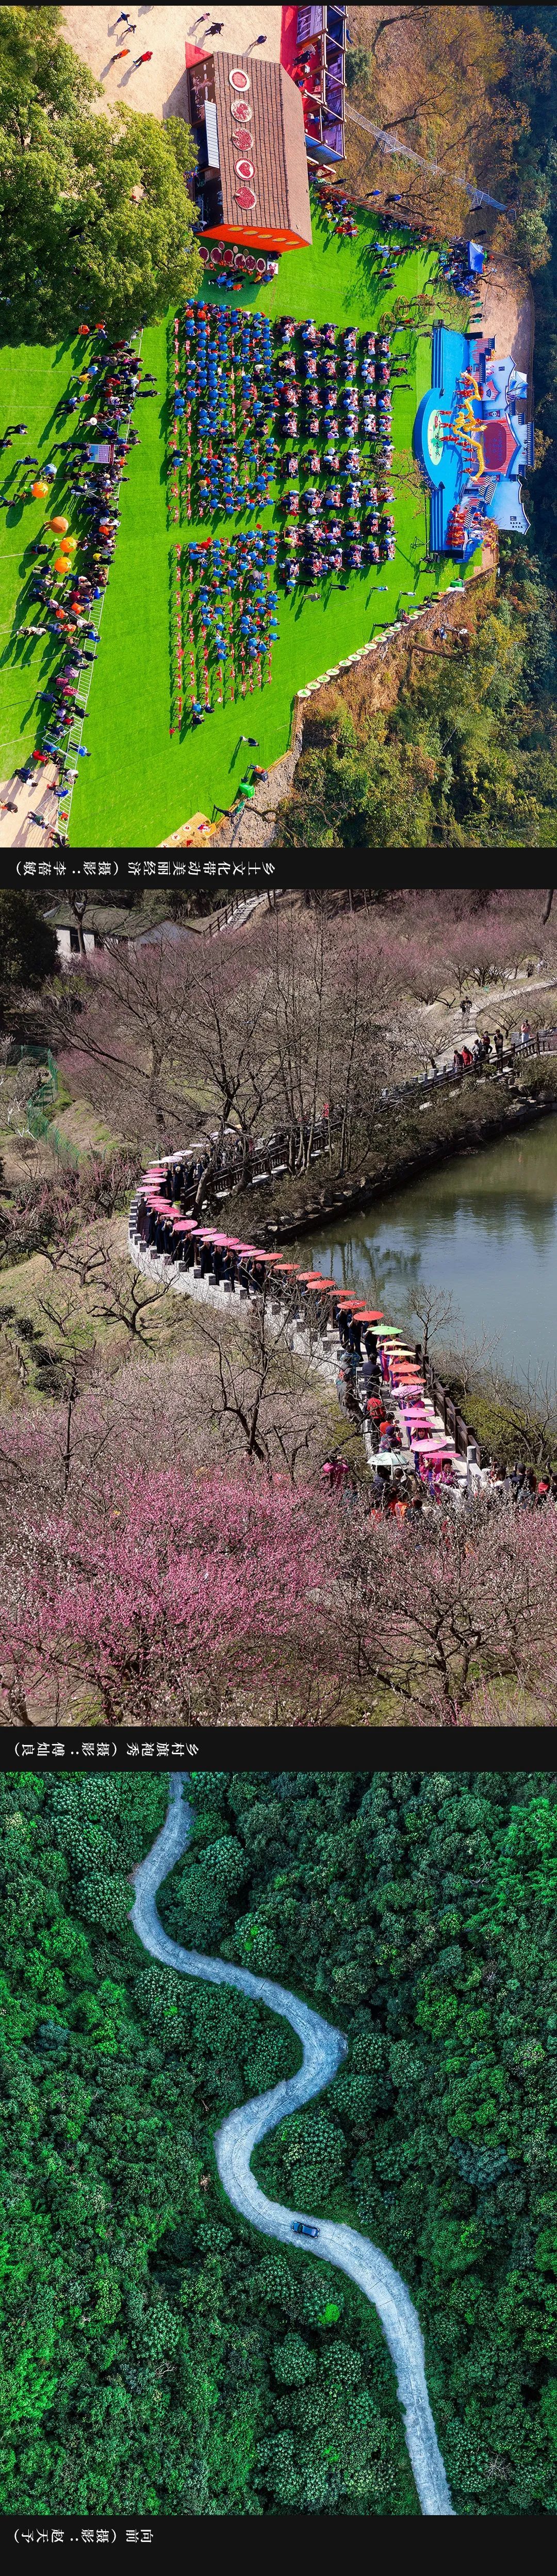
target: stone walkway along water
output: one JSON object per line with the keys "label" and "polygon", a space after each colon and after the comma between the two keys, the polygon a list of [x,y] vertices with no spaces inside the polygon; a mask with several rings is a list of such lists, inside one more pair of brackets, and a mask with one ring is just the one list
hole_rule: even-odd
{"label": "stone walkway along water", "polygon": [[298,2248],[339,2268],[356,2282],[378,2312],[395,2369],[407,2445],[422,2513],[429,2515],[451,2515],[453,2508],[427,2392],[423,2339],[416,2311],[401,2277],[379,2248],[349,2227],[329,2220],[307,2219],[307,2213],[284,2208],[266,2198],[250,2169],[254,2148],[291,2112],[300,2108],[332,2080],[348,2051],[345,2037],[295,1995],[281,1985],[228,1962],[186,1950],[165,1934],[156,1909],[156,1892],[187,1847],[195,1817],[183,1795],[187,1773],[170,1774],[170,1801],[166,1819],[146,1859],[134,1869],[135,1897],[130,1917],[139,1939],[153,1958],[179,1972],[217,1984],[231,1985],[287,2020],[302,2044],[302,2064],[295,2075],[229,2114],[213,2140],[221,2184],[233,2206],[262,2232],[290,2245],[294,2220],[302,2218],[320,2228],[317,2240],[297,2240]]}

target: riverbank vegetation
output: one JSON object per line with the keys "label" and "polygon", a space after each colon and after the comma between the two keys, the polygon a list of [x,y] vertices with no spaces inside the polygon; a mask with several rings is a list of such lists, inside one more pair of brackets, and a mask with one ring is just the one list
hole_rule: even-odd
{"label": "riverbank vegetation", "polygon": [[[264,2240],[229,2207],[216,2174],[212,2139],[229,2110],[295,2070],[299,2046],[287,2024],[234,1991],[196,1984],[146,1958],[129,1923],[132,1867],[149,1849],[166,1811],[167,1778],[46,1776],[0,1780],[5,2077],[1,2105],[6,2183],[1,2507],[10,2514],[415,2514],[417,2508],[391,2363],[375,2313],[336,2269]],[[517,2516],[555,2512],[553,2061],[557,2009],[551,1921],[554,1902],[557,1788],[553,1773],[325,1773],[192,1774],[196,1822],[190,1847],[159,1894],[159,1912],[173,1938],[284,1981],[347,2034],[348,2058],[324,2097],[287,2122],[255,2155],[262,2187],[288,2205],[346,2220],[382,2248],[406,2281],[424,2332],[428,2394],[457,2515]]]}

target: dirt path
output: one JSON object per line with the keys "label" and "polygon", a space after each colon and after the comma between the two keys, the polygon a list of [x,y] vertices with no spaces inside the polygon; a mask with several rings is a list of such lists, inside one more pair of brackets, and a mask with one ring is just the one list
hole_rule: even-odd
{"label": "dirt path", "polygon": [[[63,12],[63,31],[76,53],[103,85],[104,99],[95,103],[100,113],[117,101],[161,117],[187,114],[187,89],[185,67],[185,41],[200,46],[210,43],[211,49],[243,52],[264,32],[267,42],[259,50],[269,59],[279,59],[282,7],[275,5],[256,7],[233,6],[222,9],[223,28],[220,36],[208,38],[208,27],[213,18],[213,11],[173,5],[136,6],[127,14],[136,22],[135,35],[117,25],[118,9],[95,6],[67,7]],[[133,59],[149,49],[153,58],[136,70]],[[118,61],[112,62],[112,55],[128,49]]]}
{"label": "dirt path", "polygon": [[[55,791],[58,773],[54,760],[45,765],[37,764],[35,778],[25,783],[13,771],[11,777],[0,785],[0,799],[6,798],[17,805],[17,813],[0,812],[0,848],[13,848],[25,851],[44,847],[45,851],[50,851],[50,832],[56,828],[59,809],[57,795]],[[38,824],[33,818],[37,813],[42,818]]]}

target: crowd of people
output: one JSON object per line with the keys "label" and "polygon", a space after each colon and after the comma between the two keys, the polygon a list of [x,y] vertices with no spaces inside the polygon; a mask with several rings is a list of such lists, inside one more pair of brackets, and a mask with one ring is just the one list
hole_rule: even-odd
{"label": "crowd of people", "polygon": [[[340,1409],[348,1424],[364,1434],[372,1473],[371,1510],[403,1517],[406,1513],[472,1502],[479,1493],[488,1506],[511,1502],[519,1511],[557,1503],[557,1476],[550,1468],[493,1462],[489,1471],[477,1469],[472,1491],[466,1464],[435,1408],[420,1343],[412,1344],[359,1297],[319,1271],[307,1271],[278,1252],[242,1241],[191,1213],[193,1195],[211,1160],[211,1140],[153,1166],[144,1178],[130,1212],[130,1239],[178,1274],[244,1299],[259,1298],[270,1291],[274,1315],[310,1332],[313,1346],[336,1335],[338,1364],[335,1385]],[[322,1470],[331,1490],[351,1492],[354,1474],[341,1450],[331,1452]]]}
{"label": "crowd of people", "polygon": [[381,1509],[409,1501],[408,1478],[415,1495],[436,1502],[458,1480],[453,1446],[434,1423],[433,1407],[426,1392],[418,1345],[412,1356],[398,1335],[394,1340],[381,1315],[374,1315],[320,1272],[307,1272],[280,1254],[244,1242],[184,1211],[207,1167],[210,1147],[200,1145],[186,1154],[153,1167],[143,1181],[131,1213],[130,1232],[148,1253],[209,1286],[246,1297],[259,1297],[270,1288],[276,1313],[311,1331],[312,1341],[336,1332],[339,1358],[336,1389],[341,1410],[362,1431],[366,1426],[376,1461],[373,1502]]}
{"label": "crowd of people", "polygon": [[276,471],[282,488],[279,506],[285,523],[278,568],[288,591],[300,582],[391,559],[395,553],[394,491],[386,480],[392,457],[392,383],[405,375],[406,360],[393,360],[388,334],[358,333],[350,326],[339,333],[331,322],[319,328],[311,319],[299,325],[288,315],[276,326],[277,358],[274,377],[281,441]]}
{"label": "crowd of people", "polygon": [[[140,360],[131,340],[108,344],[104,326],[82,323],[78,336],[90,344],[86,360],[77,366],[57,409],[66,433],[54,442],[52,457],[40,468],[25,497],[47,499],[52,516],[26,550],[25,614],[16,635],[54,639],[58,652],[53,666],[50,647],[44,686],[37,690],[38,738],[30,757],[16,774],[28,782],[35,772],[54,763],[59,829],[40,820],[50,843],[63,846],[68,815],[68,795],[77,774],[76,761],[90,756],[80,737],[89,712],[82,699],[83,674],[95,659],[101,641],[97,619],[114,552],[119,521],[119,497],[128,446],[138,440],[131,419],[137,393],[152,395],[156,390],[152,376],[141,377]],[[25,423],[5,433],[4,445],[27,433]],[[78,534],[73,538],[62,500],[77,518]],[[35,469],[38,460],[28,457],[23,463]]]}
{"label": "crowd of people", "polygon": [[231,516],[261,509],[272,500],[277,483],[282,524],[278,563],[280,576],[289,592],[301,582],[392,559],[395,549],[393,491],[386,479],[392,455],[392,385],[406,379],[407,360],[391,355],[390,337],[306,321],[299,325],[288,314],[275,323],[255,310],[233,311],[218,302],[186,306],[182,352],[175,325],[173,419],[169,457],[169,510],[176,520],[184,503],[188,517]]}
{"label": "crowd of people", "polygon": [[[246,687],[272,680],[272,648],[278,637],[278,596],[272,582],[277,552],[275,532],[258,527],[227,540],[215,537],[198,543],[191,542],[188,548],[188,638],[190,703],[186,711],[195,725],[228,696],[229,700],[246,695]],[[181,613],[177,625],[178,668],[183,667],[180,644],[182,648]],[[203,698],[196,696],[196,686],[203,688]]]}
{"label": "crowd of people", "polygon": [[260,509],[270,500],[275,461],[272,325],[257,309],[231,309],[221,303],[188,302],[184,315],[184,346],[175,361],[173,402],[174,428],[169,462],[171,498],[181,490],[188,518],[192,516],[194,493],[196,501],[194,515],[201,520],[217,510],[223,515]]}

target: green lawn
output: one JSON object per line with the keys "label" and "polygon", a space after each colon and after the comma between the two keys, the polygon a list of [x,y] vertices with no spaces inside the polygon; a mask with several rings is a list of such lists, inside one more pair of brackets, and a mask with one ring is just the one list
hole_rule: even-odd
{"label": "green lawn", "polygon": [[[50,515],[50,502],[12,500],[22,482],[30,483],[29,468],[23,473],[18,462],[27,452],[45,462],[51,458],[54,441],[65,434],[63,424],[56,420],[56,408],[71,375],[75,349],[84,344],[69,342],[49,348],[37,346],[0,349],[0,429],[2,434],[8,422],[26,420],[28,437],[16,439],[0,460],[0,491],[11,498],[8,510],[0,512],[0,661],[2,672],[0,696],[0,776],[6,780],[15,764],[20,765],[37,742],[37,713],[34,693],[45,684],[45,676],[58,659],[54,638],[14,640],[14,630],[31,611],[21,597],[29,564],[26,553],[30,540],[38,535],[46,515]],[[52,511],[61,506],[62,475],[53,488]]]}
{"label": "green lawn", "polygon": [[[138,402],[135,415],[140,441],[127,460],[118,546],[102,608],[101,646],[90,692],[85,740],[92,759],[79,764],[68,835],[73,848],[155,847],[198,809],[212,815],[213,804],[229,806],[248,756],[239,741],[240,731],[258,733],[260,763],[270,765],[288,746],[295,692],[391,622],[414,588],[416,603],[456,577],[451,562],[423,573],[418,570],[426,539],[424,504],[402,489],[395,501],[397,549],[394,561],[348,575],[344,595],[327,580],[320,600],[279,590],[279,639],[273,650],[272,682],[221,708],[200,730],[170,737],[169,597],[174,543],[187,537],[184,524],[169,531],[166,514],[168,325],[145,331],[142,346],[143,365],[155,373],[161,400]],[[377,223],[363,214],[356,242],[332,235],[315,213],[313,247],[281,258],[277,279],[260,291],[247,283],[240,300],[270,312],[372,327],[398,296],[421,290],[433,273],[432,254],[411,250],[390,290],[379,278],[375,247]],[[71,370],[72,348],[0,353],[4,419],[25,413],[31,452],[47,456],[53,434],[52,410]],[[56,657],[55,639],[18,648],[5,641],[10,686],[4,703],[3,775],[37,740],[33,696]],[[394,460],[410,452],[414,412],[430,381],[430,341],[406,336],[413,349],[413,384],[393,392]],[[2,515],[4,634],[8,640],[21,588],[22,547],[15,547],[12,514]],[[46,506],[38,502],[25,507],[25,539],[36,533]],[[199,530],[192,519],[188,535],[207,534],[210,521]]]}

